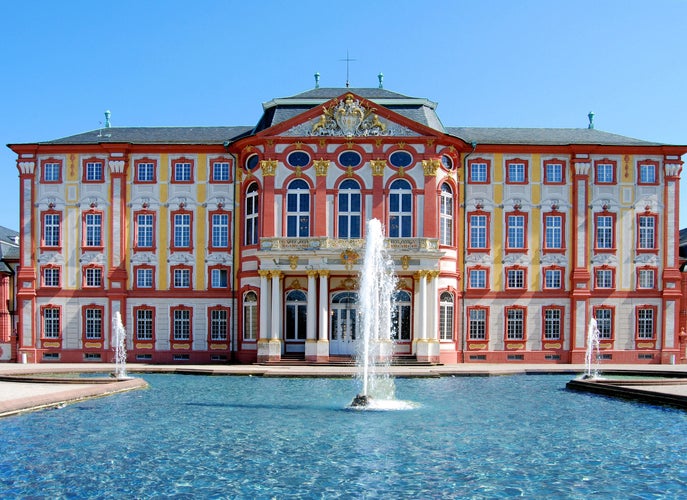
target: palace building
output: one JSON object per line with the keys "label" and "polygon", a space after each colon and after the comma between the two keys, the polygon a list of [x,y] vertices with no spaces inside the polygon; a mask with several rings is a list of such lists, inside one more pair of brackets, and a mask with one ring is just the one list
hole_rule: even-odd
{"label": "palace building", "polygon": [[180,127],[110,127],[109,116],[104,128],[46,142],[8,145],[17,155],[21,194],[19,266],[16,276],[17,359],[39,362],[112,361],[112,316],[119,311],[127,329],[129,361],[153,363],[274,362],[287,358],[317,363],[352,354],[358,328],[358,291],[367,219],[379,219],[385,228],[386,246],[397,271],[393,356],[434,363],[524,362],[584,363],[587,325],[592,317],[598,322],[602,359],[622,363],[672,363],[685,359],[685,342],[678,226],[679,180],[686,147],[649,142],[595,130],[591,114],[588,129],[546,129],[444,127],[432,102],[381,88],[319,88],[266,102],[256,126]]}

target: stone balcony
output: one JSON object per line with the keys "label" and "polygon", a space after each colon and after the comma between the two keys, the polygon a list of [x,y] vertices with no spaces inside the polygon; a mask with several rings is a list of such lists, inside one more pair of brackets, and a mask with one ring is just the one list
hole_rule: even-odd
{"label": "stone balcony", "polygon": [[[307,238],[261,238],[260,243],[260,252],[292,252],[311,251],[338,252],[348,250],[358,251],[365,248],[365,239],[342,239],[323,237],[309,237]],[[385,247],[390,254],[403,253],[432,253],[439,252],[438,239],[430,238],[385,238]]]}
{"label": "stone balcony", "polygon": [[[293,270],[316,269],[327,269],[333,271],[350,271],[360,268],[365,250],[365,239],[342,239],[322,237],[310,238],[262,238],[257,254],[261,261],[260,269],[289,269]],[[390,257],[400,269],[407,271],[436,268],[439,260],[444,254],[439,248],[437,239],[427,238],[387,238],[384,243]]]}

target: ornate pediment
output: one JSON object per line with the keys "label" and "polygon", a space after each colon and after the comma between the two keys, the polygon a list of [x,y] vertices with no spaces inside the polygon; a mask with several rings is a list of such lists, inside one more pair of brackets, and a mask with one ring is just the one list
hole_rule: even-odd
{"label": "ornate pediment", "polygon": [[289,136],[336,136],[340,137],[393,136],[414,136],[418,134],[407,128],[378,115],[375,108],[364,104],[352,94],[346,94],[342,99],[332,102],[329,106],[322,106],[322,114],[318,117],[294,127],[282,135]]}

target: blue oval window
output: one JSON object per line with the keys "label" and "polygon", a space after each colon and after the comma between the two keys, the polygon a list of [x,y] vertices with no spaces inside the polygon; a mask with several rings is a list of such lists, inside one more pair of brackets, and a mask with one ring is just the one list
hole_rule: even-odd
{"label": "blue oval window", "polygon": [[295,167],[303,167],[307,165],[310,161],[310,156],[306,153],[302,151],[295,151],[290,153],[287,158],[287,162],[290,166]]}
{"label": "blue oval window", "polygon": [[395,167],[399,168],[403,168],[407,167],[412,164],[413,159],[411,154],[405,151],[396,151],[390,155],[389,160],[390,164]]}
{"label": "blue oval window", "polygon": [[453,168],[453,161],[451,157],[447,155],[443,155],[441,159],[443,165],[445,169],[452,170]]}
{"label": "blue oval window", "polygon": [[354,151],[345,151],[339,155],[339,162],[342,166],[347,167],[355,167],[361,164],[362,160],[361,156],[358,152]]}
{"label": "blue oval window", "polygon": [[258,167],[259,162],[259,158],[257,154],[253,154],[247,158],[245,164],[247,169],[251,171]]}

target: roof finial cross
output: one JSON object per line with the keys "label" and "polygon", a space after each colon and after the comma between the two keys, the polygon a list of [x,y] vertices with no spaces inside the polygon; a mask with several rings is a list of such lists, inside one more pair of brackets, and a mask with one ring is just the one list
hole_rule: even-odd
{"label": "roof finial cross", "polygon": [[350,64],[349,63],[353,61],[356,61],[356,59],[352,59],[349,57],[349,53],[347,49],[346,59],[340,59],[340,61],[345,61],[346,63],[346,88],[350,88],[349,72],[349,68]]}

